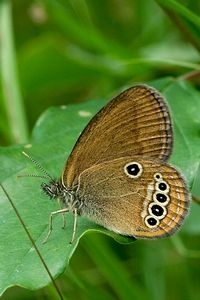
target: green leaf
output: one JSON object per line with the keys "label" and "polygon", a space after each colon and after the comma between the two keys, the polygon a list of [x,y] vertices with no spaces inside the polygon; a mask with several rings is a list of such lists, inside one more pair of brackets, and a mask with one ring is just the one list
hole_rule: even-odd
{"label": "green leaf", "polygon": [[[105,104],[108,100],[98,100],[80,104],[49,108],[39,119],[34,128],[30,145],[20,145],[7,148],[0,148],[1,165],[0,170],[0,180],[9,195],[36,244],[53,277],[56,277],[64,271],[79,242],[82,235],[90,231],[98,231],[109,235],[121,242],[130,243],[131,239],[124,238],[104,229],[85,218],[79,217],[74,244],[69,244],[72,235],[73,215],[66,214],[67,228],[62,230],[62,219],[58,216],[53,219],[53,230],[47,242],[43,244],[42,242],[48,232],[49,216],[51,212],[59,209],[57,202],[49,199],[41,192],[40,185],[43,179],[36,177],[27,177],[17,178],[18,175],[30,174],[43,175],[32,162],[22,155],[22,151],[26,151],[42,165],[52,177],[59,178],[67,158],[78,136],[93,115]],[[17,285],[32,289],[38,289],[50,283],[50,279],[43,265],[4,192],[0,190],[1,213],[0,218],[1,229],[0,234],[0,293],[12,285]],[[170,105],[175,127],[175,145],[171,161],[182,170],[189,184],[193,180],[199,160],[199,129],[200,117],[198,113],[200,110],[199,93],[195,91],[193,87],[184,82],[175,82],[170,79],[164,79],[151,84],[162,91]]]}

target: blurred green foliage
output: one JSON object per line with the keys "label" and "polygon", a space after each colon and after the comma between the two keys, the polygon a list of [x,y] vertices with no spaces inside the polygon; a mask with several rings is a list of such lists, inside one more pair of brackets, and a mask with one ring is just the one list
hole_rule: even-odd
{"label": "blurred green foliage", "polygon": [[[30,131],[38,117],[46,108],[52,105],[63,104],[97,98],[106,97],[117,88],[129,83],[146,81],[150,79],[157,78],[168,75],[173,76],[180,76],[194,69],[198,61],[199,33],[195,18],[192,24],[189,8],[189,5],[194,12],[199,10],[199,1],[182,1],[188,9],[186,13],[176,7],[172,1],[168,1],[166,11],[172,13],[169,18],[158,4],[165,5],[166,1],[121,1],[109,1],[105,0],[89,1],[64,1],[57,0],[39,1],[13,0],[12,5],[12,16],[10,10],[11,31],[14,35],[14,49],[9,49],[9,26],[2,27],[2,51],[3,55],[2,61],[4,68],[1,76],[4,104],[0,103],[1,107],[1,144],[19,143],[29,138],[22,139],[22,133],[16,136],[13,132],[23,117],[17,118],[18,106],[13,104],[21,93],[22,109],[25,113],[23,128],[26,133]],[[13,66],[10,62],[9,52],[16,60],[17,85],[15,88],[12,78]],[[9,1],[1,1],[1,7],[6,6]],[[13,98],[9,99],[8,91],[14,93]],[[16,121],[15,126],[11,126],[10,119]],[[9,107],[5,109],[5,104],[9,100]],[[5,69],[8,74],[5,78]],[[11,107],[15,107],[14,113]],[[23,132],[22,127],[18,130]],[[8,128],[12,131],[8,132]]]}
{"label": "blurred green foliage", "polygon": [[[33,127],[40,114],[50,106],[79,102],[97,98],[109,99],[115,90],[135,82],[143,82],[168,76],[172,77],[177,81],[179,77],[192,81],[196,87],[200,87],[199,78],[200,19],[198,16],[200,11],[200,2],[191,0],[167,1],[161,0],[135,1],[127,0],[122,1],[116,0],[70,0],[13,1],[3,0],[0,3],[0,34],[1,38],[0,51],[1,58],[0,89],[0,142],[2,146],[28,142]],[[199,246],[199,230],[196,234],[190,236],[186,231],[182,236],[186,247],[193,250],[185,250],[180,236],[168,239],[150,242],[140,241],[124,246],[101,234],[89,234],[83,237],[77,250],[71,261],[69,269],[57,280],[65,299],[150,299],[168,300],[199,299],[200,290],[199,283],[200,264]],[[31,292],[18,288],[12,288],[5,293],[2,299],[59,299],[53,287],[50,286],[35,292]],[[192,211],[198,211],[198,206],[193,206]],[[192,230],[195,234],[195,222]]]}

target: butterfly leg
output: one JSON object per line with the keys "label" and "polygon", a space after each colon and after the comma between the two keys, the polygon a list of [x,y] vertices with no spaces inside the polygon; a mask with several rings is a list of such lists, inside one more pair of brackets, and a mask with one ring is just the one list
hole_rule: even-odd
{"label": "butterfly leg", "polygon": [[[65,213],[62,213],[62,220],[63,224],[62,228],[65,229],[66,225],[66,222]],[[58,199],[58,201],[61,211],[63,209],[60,199]]]}
{"label": "butterfly leg", "polygon": [[77,209],[75,208],[73,212],[74,214],[74,215],[73,230],[71,239],[70,244],[72,244],[74,240],[75,235],[77,226]]}
{"label": "butterfly leg", "polygon": [[63,208],[65,209],[62,209],[52,212],[50,215],[49,225],[49,229],[46,237],[43,241],[43,243],[46,243],[53,229],[52,222],[53,224],[53,217],[58,214],[60,214],[64,215],[64,213],[69,212],[69,209],[67,208]]}

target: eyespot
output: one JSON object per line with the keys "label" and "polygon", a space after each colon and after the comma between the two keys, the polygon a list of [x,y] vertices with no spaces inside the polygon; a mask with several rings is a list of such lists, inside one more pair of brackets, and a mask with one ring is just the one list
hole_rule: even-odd
{"label": "eyespot", "polygon": [[160,222],[159,221],[158,219],[152,216],[147,216],[145,219],[145,225],[146,223],[147,227],[152,228],[154,228],[158,226]]}
{"label": "eyespot", "polygon": [[155,187],[157,191],[162,191],[160,192],[168,193],[169,191],[169,185],[164,181],[159,181],[161,182],[157,182]]}
{"label": "eyespot", "polygon": [[165,182],[161,182],[158,184],[158,188],[162,191],[165,191],[167,188],[167,186]]}
{"label": "eyespot", "polygon": [[142,174],[143,168],[141,164],[136,162],[129,162],[131,163],[127,163],[124,167],[124,170],[127,176],[131,178],[137,178]]}
{"label": "eyespot", "polygon": [[162,180],[162,176],[161,173],[156,173],[154,174],[154,178],[157,182],[158,181]]}
{"label": "eyespot", "polygon": [[156,218],[160,220],[161,219],[162,219],[166,216],[167,212],[166,208],[165,207],[153,202],[151,203],[150,204],[148,210],[151,216],[155,216]]}
{"label": "eyespot", "polygon": [[153,196],[153,200],[157,203],[162,204],[160,205],[165,206],[169,203],[170,199],[168,195],[163,193],[155,192]]}

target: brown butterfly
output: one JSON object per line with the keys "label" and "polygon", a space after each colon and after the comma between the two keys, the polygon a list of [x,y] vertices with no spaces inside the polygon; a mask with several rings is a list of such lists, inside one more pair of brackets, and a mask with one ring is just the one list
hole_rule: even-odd
{"label": "brown butterfly", "polygon": [[83,131],[76,143],[67,161],[61,178],[57,181],[51,179],[49,184],[43,183],[42,188],[49,197],[59,199],[63,206],[60,210],[52,212],[50,226],[46,241],[52,231],[52,216],[60,213],[70,212],[74,213],[74,226],[71,243],[75,235],[77,216],[82,215],[107,228],[122,235],[131,236],[138,238],[154,238],[168,236],[177,230],[181,225],[188,211],[190,196],[183,178],[177,170],[166,162],[172,152],[173,138],[172,124],[169,111],[163,98],[157,90],[145,85],[137,85],[126,90],[116,97],[95,115]]}

